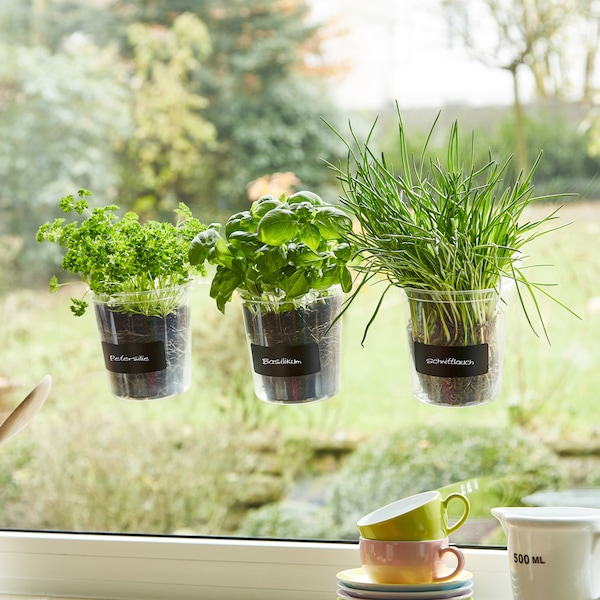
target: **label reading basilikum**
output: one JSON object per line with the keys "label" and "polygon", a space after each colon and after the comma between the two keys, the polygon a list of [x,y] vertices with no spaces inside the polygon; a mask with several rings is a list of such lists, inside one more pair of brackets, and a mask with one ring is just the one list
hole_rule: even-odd
{"label": "label reading basilikum", "polygon": [[414,342],[415,367],[417,372],[427,375],[439,377],[467,377],[487,374],[489,367],[488,344],[484,344],[464,346],[435,346]]}
{"label": "label reading basilikum", "polygon": [[112,372],[133,374],[146,373],[164,370],[166,367],[166,358],[164,342],[160,341],[144,343],[111,344],[106,342],[102,342],[105,364],[107,370]]}
{"label": "label reading basilikum", "polygon": [[276,377],[291,377],[318,373],[321,368],[320,363],[319,348],[316,342],[302,345],[290,346],[278,345],[269,347],[251,344],[251,351],[254,370],[257,374]]}

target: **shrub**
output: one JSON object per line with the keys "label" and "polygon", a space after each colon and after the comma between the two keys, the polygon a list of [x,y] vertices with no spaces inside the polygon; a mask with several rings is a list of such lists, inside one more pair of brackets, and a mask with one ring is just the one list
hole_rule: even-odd
{"label": "shrub", "polygon": [[[470,479],[483,479],[488,489],[493,486],[496,491],[491,498],[501,494],[503,504],[519,504],[522,497],[539,489],[560,486],[563,479],[557,456],[545,446],[518,430],[448,426],[398,432],[388,437],[375,439],[354,453],[340,472],[333,489],[329,507],[333,514],[337,516],[337,525],[343,537],[357,536],[356,522],[364,514],[403,497]],[[471,516],[489,516],[490,506],[473,503]],[[489,473],[494,473],[494,479],[489,478]]]}
{"label": "shrub", "polygon": [[[585,130],[581,125],[581,115],[574,111],[568,112],[568,107],[560,106],[538,109],[527,116],[526,123],[527,147],[529,161],[533,161],[542,148],[543,158],[534,178],[534,183],[539,194],[548,194],[568,191],[578,195],[582,199],[598,199],[598,185],[596,180],[600,171],[600,157],[592,155],[590,151],[591,139],[589,130]],[[512,117],[506,117],[499,121],[495,135],[497,145],[514,146],[514,138]],[[517,165],[513,161],[512,169],[516,171]]]}
{"label": "shrub", "polygon": [[359,537],[356,523],[362,516],[381,506],[410,495],[470,480],[479,492],[468,496],[471,501],[471,518],[491,518],[490,509],[499,505],[520,504],[521,498],[539,489],[560,487],[565,480],[556,454],[529,436],[516,430],[450,426],[404,430],[385,437],[374,438],[353,453],[336,476],[330,496],[321,507],[316,506],[310,515],[289,504],[265,507],[250,515],[242,529],[245,534],[268,537],[285,537],[321,538],[355,540]]}
{"label": "shrub", "polygon": [[[579,199],[594,200],[600,198],[600,185],[597,180],[600,173],[600,156],[593,144],[594,128],[585,125],[586,116],[577,106],[561,105],[545,107],[535,105],[527,113],[525,122],[528,159],[532,163],[542,149],[543,157],[533,179],[538,196],[567,192],[579,195]],[[474,131],[476,142],[473,148],[475,164],[481,166],[487,163],[490,149],[493,155],[507,155],[515,152],[514,117],[510,109],[497,111],[487,108],[480,111],[466,111],[456,108],[442,111],[440,115],[441,124],[457,115],[462,129],[466,132]],[[396,131],[389,115],[384,115],[382,128],[385,132],[380,139],[380,144],[390,164],[397,164],[399,158],[395,149]],[[419,113],[409,113],[407,120],[415,121],[407,141],[409,152],[418,158],[428,131],[425,127],[418,128],[422,118]],[[428,156],[444,156],[444,140],[434,136],[430,142]],[[469,157],[471,152],[471,137],[463,135],[459,152],[465,157]],[[518,166],[514,158],[505,174],[505,181],[516,179]]]}
{"label": "shrub", "polygon": [[313,509],[297,504],[279,504],[275,503],[264,506],[249,513],[236,534],[245,537],[293,539],[307,539],[322,540],[333,539],[332,534],[335,530],[330,513],[323,509]]}

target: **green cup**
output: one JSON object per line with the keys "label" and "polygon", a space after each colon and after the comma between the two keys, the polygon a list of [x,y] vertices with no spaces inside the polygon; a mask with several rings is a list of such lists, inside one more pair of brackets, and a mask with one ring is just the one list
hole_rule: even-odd
{"label": "green cup", "polygon": [[[357,524],[362,537],[367,539],[393,541],[417,541],[443,539],[463,525],[469,515],[470,505],[467,497],[459,493],[452,493],[444,499],[439,491],[428,491],[402,499],[382,507],[368,514],[360,519]],[[465,507],[461,515],[453,524],[448,524],[448,504],[453,500],[461,502]]]}

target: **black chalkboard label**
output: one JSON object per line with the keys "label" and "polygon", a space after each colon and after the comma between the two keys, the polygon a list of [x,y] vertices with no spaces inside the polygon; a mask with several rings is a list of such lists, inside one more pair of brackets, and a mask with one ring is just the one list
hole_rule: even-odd
{"label": "black chalkboard label", "polygon": [[467,377],[487,374],[489,367],[488,344],[484,344],[464,346],[435,346],[414,342],[414,354],[416,371],[423,374],[440,377]]}
{"label": "black chalkboard label", "polygon": [[254,370],[257,374],[276,377],[291,377],[318,373],[321,368],[320,363],[319,348],[317,343],[309,343],[309,344],[290,346],[279,345],[267,347],[251,344],[251,351]]}
{"label": "black chalkboard label", "polygon": [[164,342],[160,341],[141,343],[111,344],[106,342],[102,342],[105,364],[107,370],[112,372],[133,374],[146,373],[164,370],[166,367],[166,358]]}

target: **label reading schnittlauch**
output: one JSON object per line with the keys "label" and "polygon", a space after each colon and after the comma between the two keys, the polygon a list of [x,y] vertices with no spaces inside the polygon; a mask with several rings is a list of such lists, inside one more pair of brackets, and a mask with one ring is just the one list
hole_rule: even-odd
{"label": "label reading schnittlauch", "polygon": [[278,345],[269,347],[251,344],[251,351],[254,370],[257,374],[276,377],[290,377],[314,374],[321,370],[319,351],[318,343],[310,343],[301,345],[290,346]]}
{"label": "label reading schnittlauch", "polygon": [[164,342],[160,341],[141,343],[113,344],[102,341],[102,345],[106,369],[111,372],[133,374],[146,373],[165,370],[166,366],[166,355]]}
{"label": "label reading schnittlauch", "polygon": [[469,377],[487,374],[489,368],[489,361],[488,344],[483,344],[464,346],[437,346],[414,342],[415,367],[417,372],[427,375],[439,377]]}

